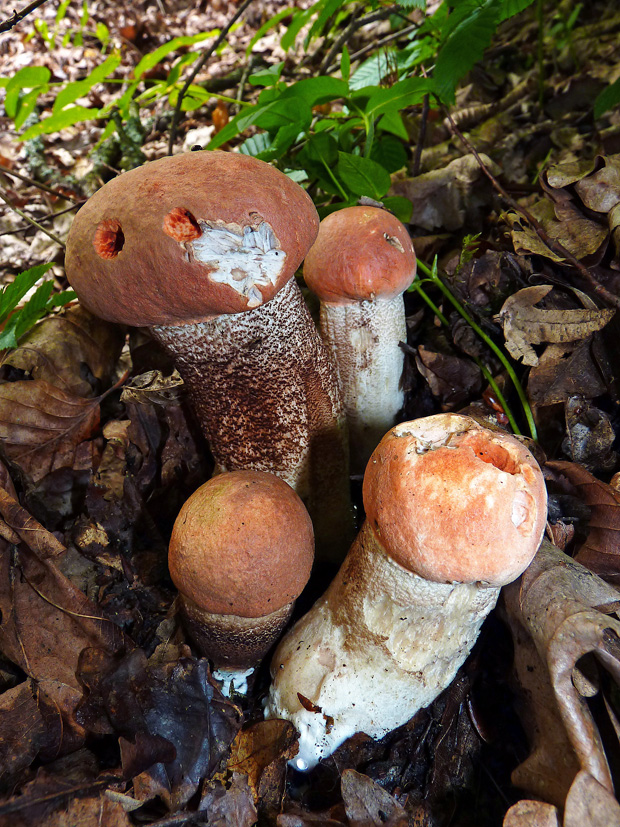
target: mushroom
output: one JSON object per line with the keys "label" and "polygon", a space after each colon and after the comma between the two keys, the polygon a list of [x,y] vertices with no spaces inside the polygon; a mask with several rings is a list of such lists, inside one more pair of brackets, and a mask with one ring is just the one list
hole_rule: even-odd
{"label": "mushroom", "polygon": [[289,485],[274,475],[265,472],[247,470],[224,473],[212,478],[193,493],[183,506],[175,522],[170,540],[168,560],[171,577],[179,592],[179,607],[186,629],[202,654],[213,661],[226,688],[231,685],[241,692],[246,678],[278,638],[293,609],[294,603],[308,581],[314,557],[314,541],[311,519],[300,498]]}
{"label": "mushroom", "polygon": [[306,503],[315,522],[318,545],[324,555],[342,561],[353,532],[349,488],[346,425],[335,372],[293,276],[316,235],[319,220],[311,200],[301,187],[270,165],[241,154],[205,151],[163,158],[123,174],[107,183],[85,203],[75,218],[67,241],[66,274],[82,303],[96,315],[121,324],[149,327],[153,336],[171,354],[187,388],[192,406],[220,470],[253,469],[275,473],[295,488]]}
{"label": "mushroom", "polygon": [[383,209],[370,206],[355,206],[330,214],[320,224],[318,235],[305,260],[303,274],[308,287],[317,294],[321,302],[320,321],[321,333],[336,363],[350,435],[351,471],[362,474],[370,455],[382,437],[393,425],[404,399],[401,381],[405,356],[398,343],[406,340],[405,310],[402,294],[411,284],[416,272],[416,257],[408,231],[397,218]]}
{"label": "mushroom", "polygon": [[441,414],[397,425],[382,440],[369,461],[362,489],[367,518],[329,590],[279,643],[270,666],[273,680],[267,706],[267,716],[290,719],[300,732],[297,768],[309,769],[357,731],[378,738],[407,721],[449,685],[476,640],[483,621],[496,602],[501,587],[516,578],[526,568],[540,544],[546,521],[546,491],[541,471],[526,446],[505,433],[487,430],[468,416]]}

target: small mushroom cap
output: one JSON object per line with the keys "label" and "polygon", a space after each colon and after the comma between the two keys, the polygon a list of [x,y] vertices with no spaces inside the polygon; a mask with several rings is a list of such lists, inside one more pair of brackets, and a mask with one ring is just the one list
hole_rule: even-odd
{"label": "small mushroom cap", "polygon": [[308,287],[326,303],[341,304],[370,300],[379,297],[387,299],[397,296],[411,285],[416,271],[416,257],[410,237],[404,225],[392,214],[380,208],[355,205],[330,214],[321,222],[316,240],[305,258],[303,274]]}
{"label": "small mushroom cap", "polygon": [[453,414],[441,414],[395,426],[382,440],[368,463],[362,488],[367,517],[379,541],[388,554],[402,566],[429,580],[439,582],[483,582],[498,586],[511,582],[528,566],[542,541],[547,515],[546,489],[541,471],[533,456],[521,442],[507,434],[486,429],[469,417]]}
{"label": "small mushroom cap", "polygon": [[175,522],[169,546],[169,568],[172,579],[178,590],[204,611],[217,614],[259,618],[271,614],[297,598],[308,581],[313,561],[314,543],[312,522],[300,498],[289,485],[274,475],[264,472],[246,470],[220,474],[201,486],[184,504]]}
{"label": "small mushroom cap", "polygon": [[124,173],[106,184],[87,201],[76,216],[67,240],[66,273],[81,302],[93,313],[110,321],[136,326],[175,325],[196,322],[210,315],[242,312],[270,300],[294,274],[317,234],[318,217],[311,199],[301,187],[271,165],[242,154],[217,151],[199,151],[160,159]]}

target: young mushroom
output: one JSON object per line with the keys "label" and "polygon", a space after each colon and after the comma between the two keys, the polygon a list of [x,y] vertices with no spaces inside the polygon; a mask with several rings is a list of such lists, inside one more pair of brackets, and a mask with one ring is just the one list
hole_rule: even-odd
{"label": "young mushroom", "polygon": [[248,470],[224,473],[211,478],[187,500],[176,519],[170,541],[168,561],[171,577],[179,592],[180,613],[189,634],[202,654],[213,661],[226,689],[231,685],[241,692],[246,679],[277,639],[290,616],[296,599],[308,581],[314,557],[314,540],[311,520],[300,498],[287,483],[269,473]]}
{"label": "young mushroom", "polygon": [[82,303],[94,313],[112,322],[149,327],[151,333],[171,354],[187,388],[192,405],[220,470],[253,469],[275,473],[295,488],[310,509],[321,554],[342,560],[352,535],[345,419],[334,370],[293,277],[316,235],[319,221],[311,199],[300,186],[271,166],[243,154],[205,151],[163,158],[123,174],[107,183],[85,203],[75,218],[67,241],[66,274]]}
{"label": "young mushroom", "polygon": [[404,398],[401,382],[405,355],[399,345],[407,339],[403,293],[411,284],[416,272],[416,257],[409,234],[401,222],[390,213],[380,208],[368,206],[355,206],[330,214],[320,224],[318,235],[305,260],[303,274],[308,287],[318,295],[321,303],[320,321],[321,333],[336,363],[350,434],[351,468],[354,473],[362,474],[370,455],[382,437],[393,425]]}
{"label": "young mushroom", "polygon": [[280,642],[271,664],[273,681],[267,705],[267,716],[290,719],[300,732],[297,768],[309,769],[357,731],[378,738],[407,721],[449,685],[476,640],[483,621],[496,602],[501,587],[516,578],[528,566],[541,541],[546,521],[546,491],[541,471],[529,451],[515,437],[483,428],[468,416],[441,414],[395,426],[383,439],[370,459],[362,487],[367,518],[340,570],[325,594]]}

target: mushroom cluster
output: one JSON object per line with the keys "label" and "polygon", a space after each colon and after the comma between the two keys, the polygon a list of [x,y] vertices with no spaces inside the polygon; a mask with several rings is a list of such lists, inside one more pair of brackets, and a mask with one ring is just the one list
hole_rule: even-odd
{"label": "mushroom cluster", "polygon": [[362,489],[367,518],[343,565],[325,594],[279,643],[271,665],[272,683],[267,706],[267,716],[292,720],[300,734],[297,768],[309,769],[357,731],[378,738],[408,720],[449,685],[476,640],[483,621],[496,602],[501,587],[521,575],[540,545],[546,521],[546,491],[541,471],[530,452],[514,437],[483,428],[474,419],[454,414],[441,414],[395,426],[382,440],[370,459]]}
{"label": "mushroom cluster", "polygon": [[290,484],[305,501],[314,521],[318,553],[340,563],[352,538],[353,527],[350,504],[346,423],[335,372],[293,276],[316,236],[319,221],[313,203],[302,187],[271,166],[243,154],[205,151],[163,158],[118,176],[93,195],[76,215],[67,242],[66,273],[81,302],[96,315],[117,323],[147,327],[172,356],[188,390],[193,407],[220,471],[246,468],[274,473]]}
{"label": "mushroom cluster", "polygon": [[201,653],[212,660],[227,692],[230,686],[242,692],[247,677],[279,637],[291,614],[295,601],[308,581],[314,557],[314,540],[311,520],[300,498],[287,483],[269,473],[248,470],[224,473],[210,479],[187,500],[176,519],[169,546],[168,560],[171,577],[179,592],[180,612],[188,632]]}

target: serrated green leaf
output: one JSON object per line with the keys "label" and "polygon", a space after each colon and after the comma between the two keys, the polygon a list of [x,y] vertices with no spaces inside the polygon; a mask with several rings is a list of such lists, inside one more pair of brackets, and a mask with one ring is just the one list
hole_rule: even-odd
{"label": "serrated green leaf", "polygon": [[261,152],[266,152],[271,148],[273,141],[272,137],[266,132],[262,132],[251,136],[244,141],[239,147],[239,152],[256,158]]}
{"label": "serrated green leaf", "polygon": [[45,263],[47,264],[38,265],[16,275],[15,279],[0,290],[0,322],[4,320],[7,316],[19,303],[26,294],[43,275],[52,267],[52,263]]}
{"label": "serrated green leaf", "polygon": [[340,179],[344,184],[354,195],[367,196],[377,200],[381,199],[389,189],[391,182],[390,175],[381,165],[370,159],[342,152],[338,152],[339,158],[337,166],[337,172]]}
{"label": "serrated green leaf", "polygon": [[456,85],[482,56],[485,50],[490,44],[498,23],[499,15],[498,6],[495,0],[491,0],[486,4],[471,11],[453,30],[438,54],[433,77],[436,83],[436,92],[444,103],[454,103]]}
{"label": "serrated green leaf", "polygon": [[50,310],[57,307],[62,307],[71,302],[77,300],[77,294],[72,290],[66,290],[57,293],[53,293],[47,303],[46,310]]}
{"label": "serrated green leaf", "polygon": [[205,32],[192,36],[182,36],[174,38],[142,58],[134,70],[134,78],[138,79],[155,66],[169,54],[182,47],[194,45],[197,43],[212,37],[217,37],[220,33],[219,28]]}
{"label": "serrated green leaf", "polygon": [[405,141],[409,141],[410,138],[405,126],[400,112],[396,111],[391,111],[382,116],[378,124],[379,131],[388,132]]}
{"label": "serrated green leaf", "polygon": [[308,141],[299,154],[299,160],[304,164],[310,165],[317,162],[332,167],[338,162],[338,144],[334,137],[330,134],[323,132],[310,136]]}
{"label": "serrated green leaf", "polygon": [[46,307],[51,295],[54,285],[53,281],[49,280],[42,283],[22,308],[13,313],[0,334],[0,348],[16,347],[18,339],[34,325],[46,313]]}
{"label": "serrated green leaf", "polygon": [[607,111],[620,104],[620,77],[615,82],[609,85],[599,93],[594,103],[594,117],[598,118]]}
{"label": "serrated green leaf", "polygon": [[280,97],[287,100],[294,99],[299,99],[304,101],[306,105],[310,107],[346,97],[349,93],[349,88],[346,80],[330,77],[314,77],[302,80],[292,84],[282,91]]}
{"label": "serrated green leaf", "polygon": [[426,9],[426,0],[397,0],[399,6],[406,9],[417,8],[424,10]]}

